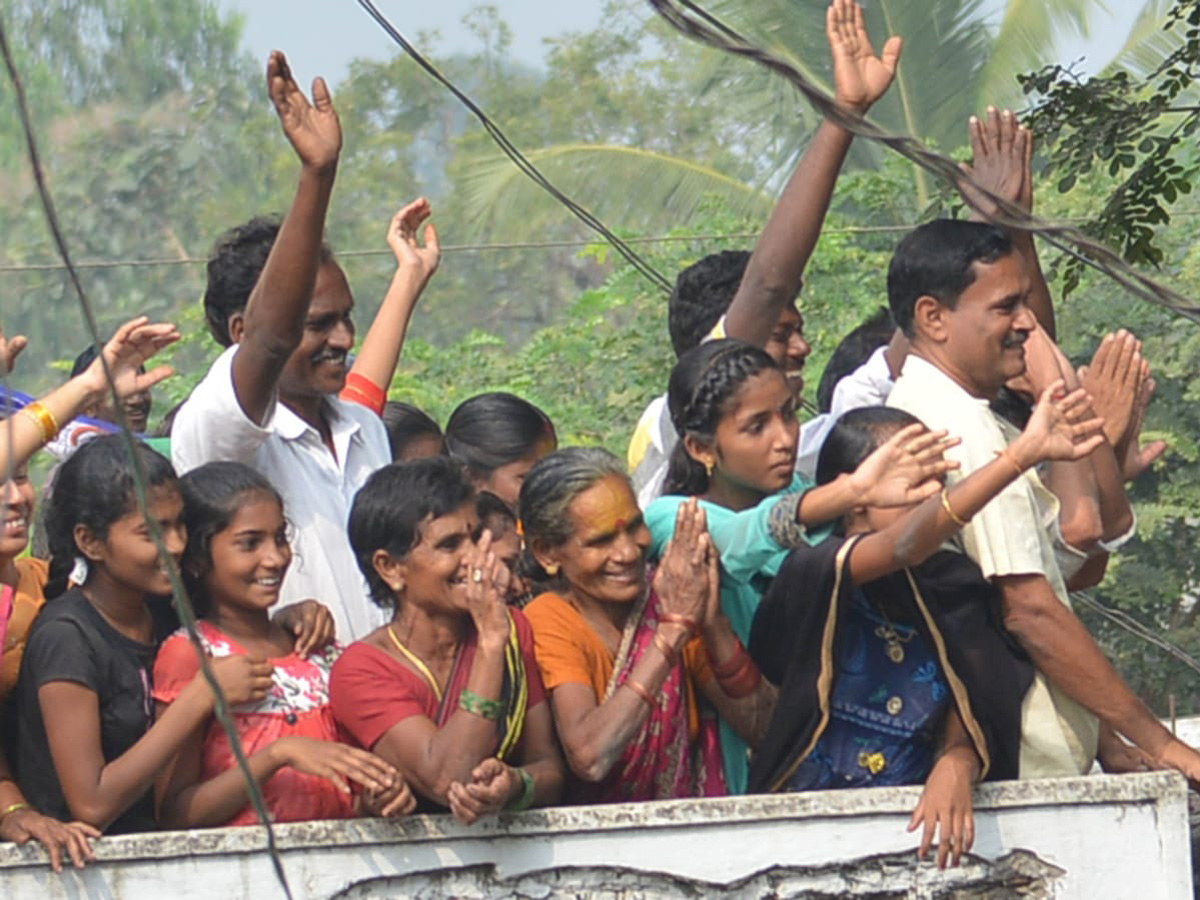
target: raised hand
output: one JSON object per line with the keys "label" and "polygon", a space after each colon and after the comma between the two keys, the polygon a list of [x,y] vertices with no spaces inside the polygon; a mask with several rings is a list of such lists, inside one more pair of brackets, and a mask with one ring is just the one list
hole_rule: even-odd
{"label": "raised hand", "polygon": [[341,127],[328,88],[323,78],[317,76],[312,85],[312,103],[307,99],[295,81],[285,56],[281,51],[271,51],[267,68],[268,93],[278,115],[284,131],[304,166],[323,172],[331,171],[336,167],[342,143]]}
{"label": "raised hand", "polygon": [[506,602],[511,574],[508,568],[491,550],[492,538],[490,531],[485,530],[466,556],[466,576],[465,609],[472,617],[481,641],[502,645],[509,638],[509,621]]}
{"label": "raised hand", "polygon": [[[1027,212],[1033,212],[1033,181],[1032,170],[1033,136],[1028,128],[1018,124],[1015,114],[1010,110],[999,111],[990,106],[983,120],[973,116],[969,120],[969,135],[973,158],[972,164],[962,164],[961,169],[992,194],[1020,207]],[[975,219],[991,220],[1001,211],[995,202],[964,181],[959,184],[960,193],[973,211]]]}
{"label": "raised hand", "polygon": [[[122,325],[104,347],[102,354],[113,380],[113,386],[120,400],[137,393],[148,391],[173,373],[173,368],[164,365],[145,372],[141,371],[145,363],[164,348],[180,339],[180,334],[174,325],[163,323],[151,325],[147,316],[140,316]],[[98,393],[106,391],[107,385],[103,365],[98,357],[85,373],[90,380],[92,390]]]}
{"label": "raised hand", "polygon": [[406,205],[394,215],[389,225],[387,241],[395,256],[398,267],[422,281],[427,281],[436,271],[440,262],[440,247],[437,233],[433,223],[425,225],[423,235],[425,246],[421,246],[417,239],[417,229],[431,216],[431,208],[428,200],[422,197]]}
{"label": "raised hand", "polygon": [[1023,433],[1010,447],[1010,452],[1025,469],[1046,460],[1074,461],[1083,458],[1096,450],[1104,441],[1104,419],[1093,415],[1092,399],[1082,387],[1066,395],[1063,382],[1058,380],[1043,392]]}
{"label": "raised hand", "polygon": [[465,824],[472,824],[481,817],[499,812],[518,795],[524,784],[518,770],[493,757],[482,761],[472,772],[472,781],[468,783],[453,782],[450,786],[447,795],[450,811],[458,819]]}
{"label": "raised hand", "polygon": [[1106,335],[1097,350],[1090,365],[1079,370],[1080,382],[1092,396],[1096,412],[1104,418],[1104,432],[1110,444],[1115,448],[1128,440],[1130,427],[1135,418],[1144,367],[1139,342],[1133,334],[1123,329],[1113,334]]}
{"label": "raised hand", "polygon": [[1148,470],[1167,450],[1167,443],[1162,440],[1155,440],[1143,446],[1141,440],[1141,433],[1149,404],[1156,390],[1157,384],[1150,374],[1149,365],[1143,359],[1142,376],[1134,411],[1134,416],[1126,435],[1114,449],[1125,481],[1131,482]]}
{"label": "raised hand", "polygon": [[0,377],[5,377],[13,371],[18,356],[26,347],[28,343],[27,338],[20,334],[10,339],[6,339],[1,328],[0,330]]}
{"label": "raised hand", "polygon": [[836,100],[844,107],[863,114],[887,91],[895,76],[903,42],[899,36],[890,37],[877,57],[865,27],[863,10],[855,0],[833,0],[827,10],[827,35],[832,53]]}
{"label": "raised hand", "polygon": [[944,459],[944,451],[962,442],[959,438],[949,438],[946,431],[930,432],[919,422],[901,429],[863,461],[851,476],[853,489],[863,505],[879,507],[907,506],[932,496],[941,489],[941,478],[949,471],[959,468],[959,462]]}
{"label": "raised hand", "polygon": [[698,628],[702,625],[710,603],[710,577],[711,565],[709,554],[715,552],[708,534],[705,514],[694,497],[679,505],[674,534],[663,555],[654,577],[654,589],[658,596],[663,612],[688,619]]}

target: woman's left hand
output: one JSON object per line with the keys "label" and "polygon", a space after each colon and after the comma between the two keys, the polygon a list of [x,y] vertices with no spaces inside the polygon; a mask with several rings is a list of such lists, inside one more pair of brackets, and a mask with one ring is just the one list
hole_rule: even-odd
{"label": "woman's left hand", "polygon": [[465,784],[456,781],[451,784],[447,795],[451,812],[460,821],[468,825],[487,815],[498,813],[512,800],[523,786],[523,782],[516,769],[493,757],[483,761],[472,771],[472,782]]}
{"label": "woman's left hand", "polygon": [[974,838],[972,788],[979,769],[978,759],[971,747],[959,746],[948,750],[938,759],[926,781],[924,790],[907,829],[910,833],[924,826],[918,857],[923,861],[938,838],[937,866],[945,869],[948,859],[952,859],[953,865],[958,866],[962,854],[972,849]]}
{"label": "woman's left hand", "polygon": [[508,568],[492,551],[492,534],[485,530],[466,558],[467,573],[466,596],[466,610],[472,617],[481,641],[491,639],[502,644],[509,639],[509,621],[507,607],[508,592],[511,574]]}
{"label": "woman's left hand", "polygon": [[26,807],[9,813],[0,820],[0,839],[10,840],[19,845],[35,840],[42,844],[48,852],[53,871],[61,873],[64,854],[68,856],[75,868],[83,868],[87,862],[93,862],[95,858],[90,841],[101,837],[101,832],[92,826],[82,822],[65,823]]}
{"label": "woman's left hand", "polygon": [[377,790],[369,788],[365,789],[358,796],[361,814],[377,817],[399,817],[406,816],[414,812],[417,806],[417,801],[407,782],[401,775],[397,774],[390,786]]}
{"label": "woman's left hand", "polygon": [[906,506],[926,499],[941,490],[941,479],[948,471],[959,468],[959,462],[944,459],[944,451],[962,442],[957,438],[948,438],[946,431],[929,431],[921,424],[915,423],[900,430],[868,456],[850,476],[855,493],[862,505],[881,507]]}
{"label": "woman's left hand", "polygon": [[708,611],[709,595],[710,567],[707,560],[712,547],[704,511],[694,497],[679,505],[674,534],[663,555],[655,574],[653,587],[659,598],[664,612],[687,618],[700,628]]}
{"label": "woman's left hand", "polygon": [[333,641],[336,635],[336,627],[332,614],[329,609],[314,599],[308,599],[279,610],[274,617],[274,622],[295,637],[294,651],[297,656],[304,657]]}

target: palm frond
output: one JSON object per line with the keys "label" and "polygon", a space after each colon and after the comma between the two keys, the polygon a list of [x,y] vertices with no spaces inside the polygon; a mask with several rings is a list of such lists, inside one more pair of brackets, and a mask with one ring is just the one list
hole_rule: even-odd
{"label": "palm frond", "polygon": [[[711,168],[686,160],[647,150],[620,146],[572,144],[544,148],[525,154],[554,185],[602,219],[611,228],[644,232],[685,226],[707,203],[717,203],[728,213],[760,219],[770,213],[771,196]],[[571,220],[570,213],[504,157],[489,156],[467,164],[463,174],[467,208],[476,235],[506,233],[517,227],[522,235],[540,234]]]}
{"label": "palm frond", "polygon": [[1175,4],[1175,0],[1146,0],[1122,47],[1105,69],[1106,73],[1116,69],[1125,69],[1139,75],[1145,75],[1156,69],[1163,59],[1181,46],[1184,40],[1185,27],[1181,24],[1168,31],[1163,28],[1168,13]]}

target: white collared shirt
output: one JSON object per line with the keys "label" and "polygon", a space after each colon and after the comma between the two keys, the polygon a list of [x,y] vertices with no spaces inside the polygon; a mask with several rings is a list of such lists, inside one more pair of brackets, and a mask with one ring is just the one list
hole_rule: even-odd
{"label": "white collared shirt", "polygon": [[325,401],[336,457],[325,446],[319,432],[274,398],[260,427],[246,415],[235,394],[231,369],[236,345],[220,355],[176,415],[171,434],[172,460],[179,475],[210,461],[238,461],[252,466],[269,479],[283,497],[286,517],[292,528],[293,560],[285,578],[277,608],[311,598],[325,604],[334,615],[338,639],[345,645],[387,622],[388,614],[370,600],[365,579],[358,568],[346,531],[353,496],[373,471],[391,462],[386,432],[379,418],[363,406],[329,397]]}
{"label": "white collared shirt", "polygon": [[[1015,575],[1043,575],[1057,596],[1067,607],[1071,606],[1054,548],[1060,504],[1031,468],[979,511],[961,532],[964,549],[988,578]],[[974,397],[939,368],[915,354],[909,354],[887,404],[913,414],[932,430],[944,429],[963,442],[945,452],[946,457],[959,462],[962,468],[947,475],[951,484],[989,463],[1019,434],[1015,428],[992,412],[986,399]],[[1023,703],[1020,778],[1055,777],[1087,773],[1094,759],[1098,732],[1098,720],[1038,674]]]}

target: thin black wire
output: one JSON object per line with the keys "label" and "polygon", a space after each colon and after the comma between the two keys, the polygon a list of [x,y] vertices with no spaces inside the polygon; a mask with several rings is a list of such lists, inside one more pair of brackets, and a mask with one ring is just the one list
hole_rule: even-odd
{"label": "thin black wire", "polygon": [[[250,771],[236,728],[229,714],[229,705],[213,672],[197,633],[194,611],[181,580],[174,558],[167,552],[159,524],[149,513],[148,492],[144,468],[135,446],[136,440],[130,430],[105,356],[102,352],[98,357],[102,366],[118,421],[132,465],[135,494],[151,537],[172,585],[174,605],[198,655],[200,669],[216,699],[214,714],[227,734],[239,768],[245,779],[250,800],[266,830],[267,847],[276,876],[287,899],[292,900],[292,894],[279,854],[270,818],[257,782]],[[30,165],[43,211],[57,250],[77,295],[86,324],[95,346],[104,346],[92,307],[71,258],[46,181],[22,79],[16,67],[7,38],[6,24],[0,15],[0,49],[15,95]]]}
{"label": "thin black wire", "polygon": [[465,93],[415,48],[378,9],[371,0],[357,0],[360,7],[367,12],[398,46],[432,77],[449,91],[478,119],[491,138],[520,170],[589,227],[602,236],[641,274],[666,293],[671,291],[672,283],[635,251],[629,244],[614,233],[589,211],[577,203],[551,183],[534,164],[529,161],[485,112]]}
{"label": "thin black wire", "polygon": [[1200,662],[1175,644],[1135,619],[1124,611],[1108,606],[1085,592],[1072,592],[1072,599],[1087,607],[1122,629],[1156,647],[1190,668],[1200,675]]}
{"label": "thin black wire", "polygon": [[669,24],[683,35],[713,48],[749,60],[785,78],[826,118],[853,134],[884,145],[951,186],[968,185],[995,204],[998,211],[987,218],[995,224],[1036,234],[1051,245],[1082,263],[1107,275],[1135,295],[1200,323],[1200,309],[1194,300],[1158,283],[1132,267],[1117,253],[1072,225],[1049,222],[1036,217],[982,185],[972,176],[963,172],[958,163],[948,157],[930,150],[913,137],[890,132],[866,118],[839,106],[831,95],[786,61],[751,43],[692,0],[647,0],[651,7]]}

